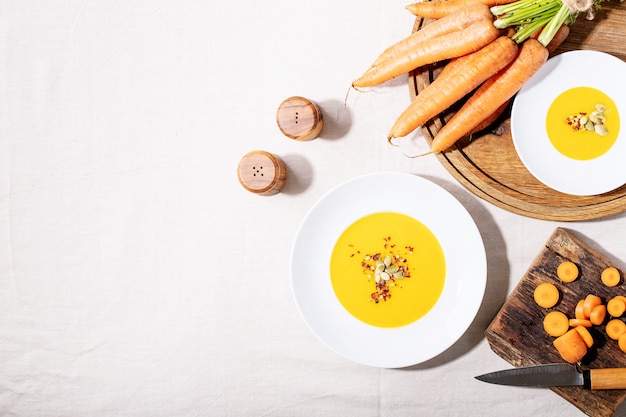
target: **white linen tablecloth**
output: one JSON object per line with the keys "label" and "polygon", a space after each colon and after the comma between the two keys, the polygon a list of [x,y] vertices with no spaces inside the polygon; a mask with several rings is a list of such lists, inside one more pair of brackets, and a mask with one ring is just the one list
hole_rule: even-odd
{"label": "white linen tablecloth", "polygon": [[[386,142],[386,132],[410,100],[405,76],[367,93],[347,92],[352,80],[363,72],[383,48],[411,32],[413,20],[402,1],[365,0],[358,2],[331,1],[223,2],[195,1],[1,0],[0,9],[0,415],[16,417],[329,416],[580,416],[581,412],[549,390],[509,388],[479,383],[473,376],[509,366],[489,349],[482,333],[557,225],[571,228],[617,259],[626,259],[623,216],[567,224],[530,219],[499,209],[468,192],[431,156],[412,160]],[[353,363],[329,350],[312,335],[297,312],[290,290],[289,255],[299,224],[317,199],[337,184],[361,174],[390,170],[420,175],[444,187],[463,203],[480,228],[488,256],[488,280],[484,303],[468,332],[446,352],[427,362],[407,369],[377,369]],[[239,185],[235,171],[242,155],[259,148],[280,156],[288,166],[288,180],[282,192],[269,198],[251,194]],[[326,121],[320,137],[305,144],[288,139],[279,132],[274,117],[279,102],[297,94],[319,103]],[[422,137],[414,136],[414,147],[427,149]]]}

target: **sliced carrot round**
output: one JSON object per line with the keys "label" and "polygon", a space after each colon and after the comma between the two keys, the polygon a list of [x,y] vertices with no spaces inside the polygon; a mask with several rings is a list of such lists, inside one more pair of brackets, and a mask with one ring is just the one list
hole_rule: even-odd
{"label": "sliced carrot round", "polygon": [[569,319],[569,326],[571,327],[575,327],[579,326],[589,328],[593,326],[593,323],[588,319]]}
{"label": "sliced carrot round", "polygon": [[569,329],[569,321],[567,316],[563,313],[559,311],[550,311],[544,318],[543,323],[544,329],[550,336],[558,337],[566,333]]}
{"label": "sliced carrot round", "polygon": [[621,317],[626,310],[626,303],[623,298],[617,296],[607,301],[607,311],[610,316],[615,317]]}
{"label": "sliced carrot round", "polygon": [[600,325],[604,322],[606,315],[607,309],[605,305],[603,304],[602,304],[594,306],[591,312],[589,320],[590,320],[592,324],[596,325]]}
{"label": "sliced carrot round", "polygon": [[578,278],[579,274],[579,270],[576,264],[570,261],[565,261],[560,264],[557,268],[557,275],[561,281],[568,283],[572,282]]}
{"label": "sliced carrot round", "polygon": [[560,293],[558,289],[555,285],[551,283],[545,282],[537,286],[534,291],[534,299],[537,304],[541,307],[546,308],[550,308],[556,305],[560,298]]}
{"label": "sliced carrot round", "polygon": [[581,299],[577,304],[575,308],[575,318],[577,319],[581,319],[586,320],[589,318],[584,315],[584,299]]}
{"label": "sliced carrot round", "polygon": [[593,294],[588,294],[584,301],[583,310],[584,314],[586,317],[590,317],[591,312],[595,306],[602,304],[602,300],[597,296]]}
{"label": "sliced carrot round", "polygon": [[619,319],[611,319],[606,325],[605,329],[608,337],[614,340],[618,340],[620,336],[626,332],[626,323]]}
{"label": "sliced carrot round", "polygon": [[618,339],[618,347],[624,352],[626,352],[626,333],[625,331]]}
{"label": "sliced carrot round", "polygon": [[586,327],[578,326],[574,328],[580,335],[584,341],[587,347],[590,348],[592,347],[594,343],[594,339],[589,331]]}
{"label": "sliced carrot round", "polygon": [[611,287],[615,287],[620,283],[621,279],[620,272],[614,267],[609,267],[604,269],[601,275],[601,280],[606,286]]}

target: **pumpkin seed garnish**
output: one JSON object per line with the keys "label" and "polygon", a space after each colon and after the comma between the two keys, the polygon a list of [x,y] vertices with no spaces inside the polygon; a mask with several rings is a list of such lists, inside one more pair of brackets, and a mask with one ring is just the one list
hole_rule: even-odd
{"label": "pumpkin seed garnish", "polygon": [[382,280],[387,281],[393,277],[395,279],[400,279],[404,278],[404,273],[402,269],[397,265],[393,263],[393,258],[390,256],[386,256],[383,261],[378,260],[376,263],[374,278],[376,283],[378,283]]}

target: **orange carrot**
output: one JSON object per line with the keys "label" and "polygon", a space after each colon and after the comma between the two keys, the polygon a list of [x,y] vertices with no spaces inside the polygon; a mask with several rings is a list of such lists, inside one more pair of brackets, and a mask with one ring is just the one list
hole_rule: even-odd
{"label": "orange carrot", "polygon": [[590,317],[592,311],[594,307],[595,307],[602,304],[602,301],[600,297],[594,294],[589,294],[585,297],[583,307],[584,314],[586,317]]}
{"label": "orange carrot", "polygon": [[566,333],[569,329],[569,321],[566,315],[559,311],[551,311],[544,316],[543,325],[545,331],[551,336],[557,337],[562,335]]}
{"label": "orange carrot", "polygon": [[484,4],[490,7],[497,5],[510,3],[515,0],[436,0],[430,1],[417,2],[406,6],[406,9],[414,15],[432,19],[439,19],[459,9],[468,6],[466,5]]}
{"label": "orange carrot", "polygon": [[579,269],[577,265],[573,262],[569,261],[564,261],[559,264],[556,271],[558,277],[561,281],[566,283],[570,283],[574,281],[578,278],[579,274]]}
{"label": "orange carrot", "polygon": [[615,297],[607,301],[607,311],[610,316],[615,317],[621,317],[626,310],[626,304],[621,298]]}
{"label": "orange carrot", "polygon": [[620,283],[621,279],[621,275],[619,271],[614,267],[608,267],[602,271],[601,276],[601,280],[606,286],[611,287],[615,287]]}
{"label": "orange carrot", "polygon": [[569,326],[572,327],[584,327],[589,328],[593,326],[593,323],[588,319],[579,319],[575,318],[573,319],[569,319]]}
{"label": "orange carrot", "polygon": [[[504,103],[493,113],[487,118],[477,126],[470,131],[470,134],[478,133],[486,129],[492,125],[504,112],[510,104],[511,98]],[[546,47],[551,55],[562,44],[569,35],[570,29],[568,25],[561,25],[554,37],[549,43]]]}
{"label": "orange carrot", "polygon": [[432,83],[415,97],[408,107],[397,119],[388,136],[389,140],[393,138],[405,136],[452,105],[473,90],[485,80],[497,72],[510,62],[515,56],[518,48],[514,41],[507,37],[500,37],[476,52],[459,58],[451,63],[456,69],[444,69]]}
{"label": "orange carrot", "polygon": [[593,325],[601,325],[604,321],[606,317],[607,309],[606,305],[601,304],[596,306],[591,310],[590,317],[589,319]]}
{"label": "orange carrot", "polygon": [[546,308],[550,308],[556,305],[559,301],[561,296],[560,292],[557,287],[553,284],[549,282],[545,282],[540,284],[534,289],[533,296],[536,303],[541,307]]}
{"label": "orange carrot", "polygon": [[619,336],[618,341],[618,346],[622,352],[626,352],[626,334],[623,334]]}
{"label": "orange carrot", "polygon": [[575,363],[581,360],[587,354],[587,345],[579,332],[574,329],[571,329],[563,335],[557,338],[552,342],[563,359],[570,363]]}
{"label": "orange carrot", "polygon": [[405,54],[398,55],[395,59],[386,60],[368,70],[353,82],[352,86],[358,88],[376,86],[421,66],[468,54],[477,51],[497,38],[500,31],[493,25],[491,20],[480,20],[461,30],[433,38],[420,43]]}
{"label": "orange carrot", "polygon": [[590,348],[594,345],[594,341],[593,337],[587,328],[582,326],[577,326],[579,327],[575,327],[575,329],[580,335],[584,341],[587,347]]}
{"label": "orange carrot", "polygon": [[579,320],[588,320],[588,318],[584,313],[584,305],[585,299],[580,299],[582,300],[579,300],[575,308],[575,318]]}
{"label": "orange carrot", "polygon": [[383,62],[392,59],[397,59],[397,57],[408,54],[422,42],[440,36],[465,29],[472,24],[480,20],[494,19],[487,5],[480,4],[467,6],[439,19],[432,21],[402,40],[392,45],[383,51],[370,67],[371,68],[379,65]]}
{"label": "orange carrot", "polygon": [[620,336],[626,332],[626,324],[622,320],[618,319],[611,319],[606,325],[605,329],[608,337],[614,340],[618,340]]}
{"label": "orange carrot", "polygon": [[434,137],[431,147],[431,152],[436,153],[446,150],[462,137],[468,134],[471,130],[508,100],[516,94],[526,81],[539,70],[548,58],[548,50],[536,40],[528,39],[522,43],[517,56],[507,67],[486,81],[476,91],[450,120],[442,128]]}
{"label": "orange carrot", "polygon": [[469,133],[470,135],[476,133],[480,132],[486,129],[491,126],[494,122],[500,118],[511,102],[508,100],[504,103],[490,115],[480,123],[472,129]]}

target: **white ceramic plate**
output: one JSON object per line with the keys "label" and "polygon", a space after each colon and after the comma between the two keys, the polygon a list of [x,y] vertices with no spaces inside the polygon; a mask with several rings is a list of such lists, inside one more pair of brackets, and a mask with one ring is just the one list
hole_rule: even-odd
{"label": "white ceramic plate", "polygon": [[[597,89],[608,95],[615,103],[621,115],[626,113],[626,84],[623,79],[626,72],[626,63],[610,54],[588,50],[577,50],[563,53],[552,58],[524,85],[517,95],[512,106],[511,128],[514,145],[521,160],[532,175],[548,187],[567,194],[583,196],[596,195],[612,191],[626,183],[626,165],[623,160],[626,153],[626,139],[621,128],[616,142],[608,152],[597,158],[589,160],[576,160],[566,157],[553,147],[547,135],[545,125],[545,118],[549,108],[558,95],[572,88],[585,86]],[[621,124],[626,123],[626,117],[621,117]]]}
{"label": "white ceramic plate", "polygon": [[[320,199],[307,214],[300,227],[292,249],[291,276],[293,294],[300,313],[312,332],[333,351],[360,364],[385,368],[401,368],[421,363],[438,355],[454,344],[470,326],[481,305],[486,285],[486,257],[482,239],[474,221],[459,201],[441,187],[421,177],[403,173],[381,172],[358,177],[336,187]],[[330,259],[337,240],[347,227],[362,217],[376,213],[389,211],[409,215],[429,228],[440,241],[446,261],[446,276],[443,291],[435,306],[422,318],[403,327],[382,328],[369,325],[357,319],[345,310],[335,295],[330,278]],[[383,189],[396,196],[393,200],[372,198],[371,189]]]}

